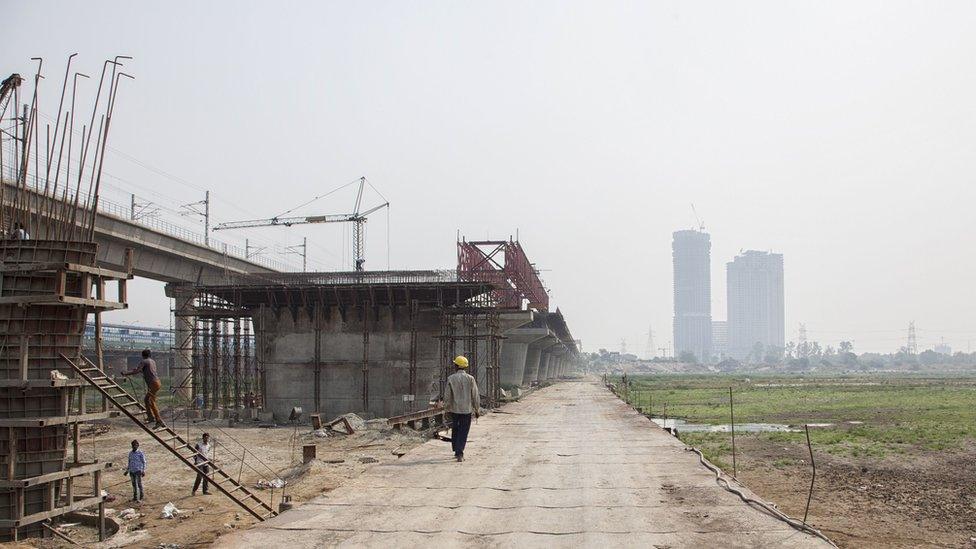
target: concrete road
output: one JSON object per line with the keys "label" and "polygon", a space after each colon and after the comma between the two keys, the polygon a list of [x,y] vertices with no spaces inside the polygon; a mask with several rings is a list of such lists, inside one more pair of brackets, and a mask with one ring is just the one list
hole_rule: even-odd
{"label": "concrete road", "polygon": [[455,463],[448,442],[430,441],[393,463],[378,465],[338,489],[251,529],[219,538],[216,548],[265,547],[309,548],[327,546],[414,547],[592,547],[607,549],[614,547],[824,547],[828,545],[745,504],[734,495],[717,486],[712,475],[682,443],[633,411],[599,384],[591,382],[563,382],[534,393],[473,424],[464,463]]}

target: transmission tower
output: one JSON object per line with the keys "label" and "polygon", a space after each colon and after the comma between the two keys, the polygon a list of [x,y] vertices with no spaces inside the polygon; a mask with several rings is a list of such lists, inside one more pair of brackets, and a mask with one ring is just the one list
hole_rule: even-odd
{"label": "transmission tower", "polygon": [[627,354],[627,344],[626,339],[621,339],[620,346],[620,354],[622,355]]}
{"label": "transmission tower", "polygon": [[645,359],[652,359],[656,357],[653,336],[653,331],[651,326],[649,325],[647,341],[645,353]]}
{"label": "transmission tower", "polygon": [[804,323],[799,323],[798,338],[797,352],[800,357],[807,357],[809,354],[809,347],[807,341],[807,331]]}
{"label": "transmission tower", "polygon": [[914,321],[910,321],[908,329],[907,344],[906,349],[908,354],[911,356],[917,355],[917,345],[916,330]]}

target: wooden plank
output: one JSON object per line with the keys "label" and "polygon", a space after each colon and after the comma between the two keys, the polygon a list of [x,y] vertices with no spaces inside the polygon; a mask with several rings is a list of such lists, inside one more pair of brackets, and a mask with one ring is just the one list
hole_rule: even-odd
{"label": "wooden plank", "polygon": [[127,308],[127,304],[98,299],[87,299],[82,297],[66,296],[62,296],[51,294],[37,294],[35,295],[30,295],[10,296],[0,297],[0,304],[34,304],[61,303],[85,306],[93,308],[110,309],[123,309]]}
{"label": "wooden plank", "polygon": [[18,454],[18,439],[14,428],[8,428],[7,433],[7,438],[9,446],[9,458],[7,462],[7,478],[11,479],[15,478],[15,470]]}
{"label": "wooden plank", "polygon": [[81,277],[81,297],[87,299],[91,299],[92,283],[92,278],[91,274],[85,273]]}
{"label": "wooden plank", "polygon": [[28,378],[29,362],[28,358],[29,336],[25,334],[20,337],[20,354],[19,375],[20,381],[26,381]]}
{"label": "wooden plank", "polygon": [[70,477],[87,475],[97,470],[104,470],[112,467],[112,462],[96,462],[71,465],[66,470],[54,472],[30,478],[11,480],[0,480],[0,488],[5,488],[28,487],[52,482]]}
{"label": "wooden plank", "polygon": [[17,520],[0,520],[0,528],[9,528],[20,527],[39,522],[74,511],[94,506],[103,501],[102,496],[96,495],[71,503],[68,505],[51,510],[25,516]]}
{"label": "wooden plank", "polygon": [[[118,309],[127,309],[127,304],[100,299],[88,299],[69,296],[65,296],[61,301],[68,304],[82,305],[94,308],[119,310]],[[103,287],[102,295],[104,295],[104,289]]]}
{"label": "wooden plank", "polygon": [[54,416],[19,418],[0,418],[0,427],[41,427],[53,425],[69,424],[75,422],[82,422],[106,419],[118,416],[118,412],[114,411],[100,412],[77,415],[72,415],[67,417],[61,416],[56,417]]}
{"label": "wooden plank", "polygon": [[30,379],[26,380],[14,379],[4,379],[0,380],[0,388],[14,387],[25,388],[69,387],[87,385],[86,380],[79,378],[63,379],[54,380],[46,379]]}
{"label": "wooden plank", "polygon": [[55,294],[62,296],[66,294],[67,288],[67,272],[64,270],[58,270],[56,274],[55,289]]}
{"label": "wooden plank", "polygon": [[53,262],[48,262],[46,263],[7,263],[0,265],[0,273],[34,272],[43,271],[50,271],[65,267],[65,263]]}
{"label": "wooden plank", "polygon": [[11,264],[9,263],[0,265],[0,273],[40,272],[63,271],[68,271],[76,273],[83,273],[107,279],[129,279],[133,278],[132,273],[74,263],[52,262],[39,262],[37,263],[19,263]]}
{"label": "wooden plank", "polygon": [[80,264],[69,263],[63,265],[63,268],[73,272],[86,273],[107,279],[130,279],[134,276],[130,273],[91,266],[88,266]]}

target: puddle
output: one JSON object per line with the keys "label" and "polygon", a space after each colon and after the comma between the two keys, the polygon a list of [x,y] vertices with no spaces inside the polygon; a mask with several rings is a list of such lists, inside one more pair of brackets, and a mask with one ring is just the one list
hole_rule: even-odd
{"label": "puddle", "polygon": [[[679,433],[684,432],[731,432],[731,426],[728,424],[701,424],[689,423],[681,419],[671,419],[653,418],[652,421],[663,428],[672,428],[677,429]],[[737,423],[735,426],[736,432],[797,432],[801,430],[785,424],[763,423]]]}
{"label": "puddle", "polygon": [[[675,429],[679,432],[731,432],[730,424],[705,424],[689,423],[685,420],[668,418],[666,424],[663,418],[651,418],[654,423],[664,428]],[[736,432],[803,432],[803,424],[753,423],[736,423],[735,428]],[[809,428],[828,428],[835,427],[837,423],[808,423]],[[853,425],[863,425],[864,421],[845,421],[844,424]]]}

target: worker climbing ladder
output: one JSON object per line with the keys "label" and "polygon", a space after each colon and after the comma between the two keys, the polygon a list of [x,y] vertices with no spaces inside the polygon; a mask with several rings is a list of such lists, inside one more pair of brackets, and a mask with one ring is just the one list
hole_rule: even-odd
{"label": "worker climbing ladder", "polygon": [[261,522],[278,514],[270,506],[242,484],[239,477],[235,479],[220,468],[217,464],[210,462],[210,474],[206,473],[195,464],[193,459],[197,451],[171,427],[153,428],[141,419],[146,416],[146,410],[140,402],[126,391],[87,358],[82,357],[84,364],[80,366],[61,353],[61,358],[70,364],[73,369],[90,384],[100,391],[105,398],[197,474],[207,476],[210,482],[225,495]]}

